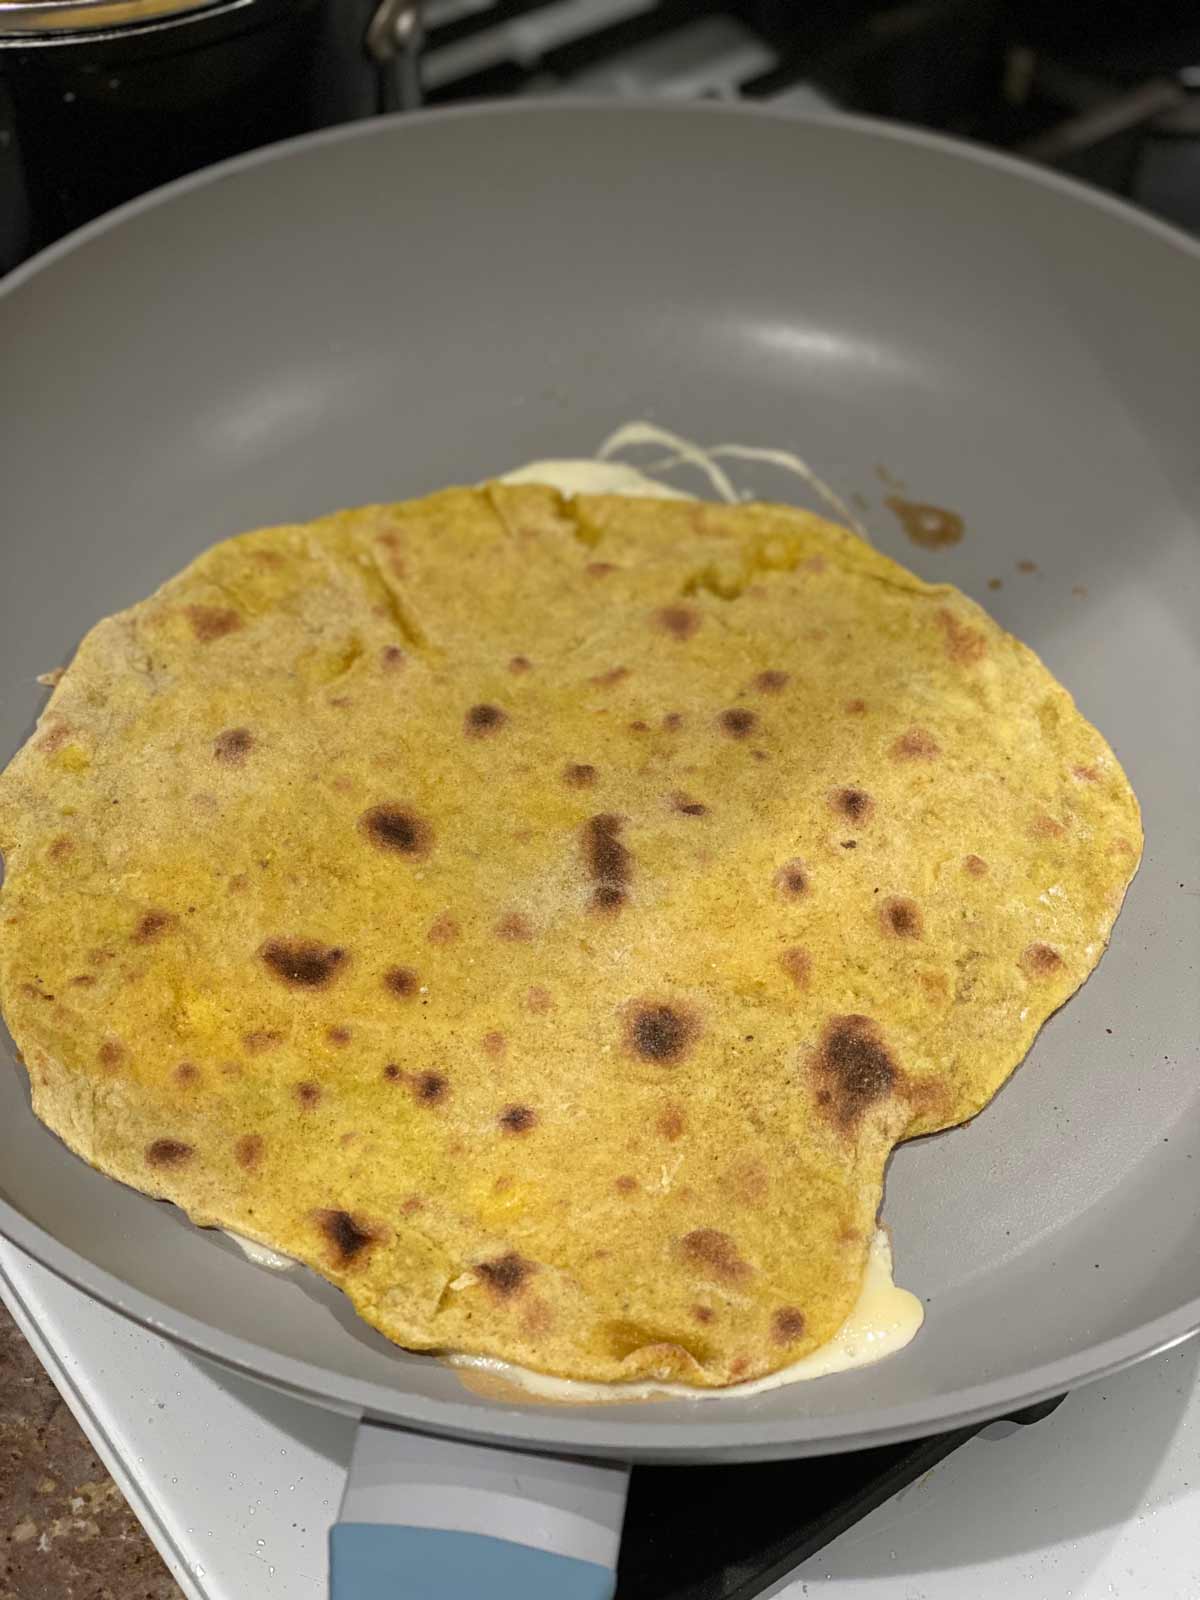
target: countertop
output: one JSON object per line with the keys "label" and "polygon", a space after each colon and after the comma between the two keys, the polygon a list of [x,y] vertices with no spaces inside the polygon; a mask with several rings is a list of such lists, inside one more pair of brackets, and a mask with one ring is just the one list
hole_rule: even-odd
{"label": "countertop", "polygon": [[4,1306],[0,1303],[0,1600],[184,1600],[150,1541]]}

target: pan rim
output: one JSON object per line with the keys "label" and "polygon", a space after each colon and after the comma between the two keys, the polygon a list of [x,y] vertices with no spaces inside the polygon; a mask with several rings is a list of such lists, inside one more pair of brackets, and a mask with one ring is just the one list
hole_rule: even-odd
{"label": "pan rim", "polygon": [[190,173],[138,196],[89,221],[28,258],[0,278],[0,303],[41,270],[142,213],[254,167],[300,155],[306,150],[358,139],[391,135],[403,127],[425,127],[447,122],[494,117],[541,117],[586,112],[612,115],[651,114],[676,117],[728,117],[800,127],[834,128],[934,150],[970,163],[987,166],[1087,204],[1200,259],[1200,239],[1123,199],[1017,157],[944,134],[879,117],[824,111],[791,112],[738,102],[687,102],[636,96],[616,100],[594,95],[561,99],[533,96],[519,100],[482,100],[412,112],[397,112],[303,134],[253,149]]}
{"label": "pan rim", "polygon": [[[294,1397],[359,1418],[393,1424],[414,1431],[484,1443],[508,1443],[539,1453],[572,1453],[646,1461],[705,1461],[717,1454],[728,1460],[758,1461],[840,1453],[918,1438],[989,1420],[1085,1385],[1166,1351],[1200,1334],[1200,1299],[1092,1348],[1093,1360],[1080,1372],[1077,1357],[1065,1356],[1009,1378],[984,1381],[960,1391],[953,1412],[946,1411],[944,1396],[879,1409],[745,1421],[712,1419],[710,1406],[693,1419],[653,1423],[653,1438],[630,1441],[630,1432],[643,1426],[642,1419],[587,1413],[587,1408],[486,1406],[426,1397],[368,1380],[341,1377],[335,1394],[328,1389],[328,1369],[270,1349],[174,1309],[87,1260],[0,1200],[0,1234],[60,1279],[195,1356]],[[697,1422],[703,1424],[708,1442],[696,1443]]]}
{"label": "pan rim", "polygon": [[[526,1448],[648,1459],[763,1459],[836,1452],[892,1442],[985,1420],[1101,1377],[1169,1348],[1200,1331],[1200,1296],[1126,1333],[1016,1375],[982,1382],[946,1395],[865,1411],[742,1421],[713,1417],[710,1410],[683,1422],[654,1421],[553,1409],[484,1406],[424,1397],[383,1383],[343,1376],[224,1331],[132,1287],[67,1246],[0,1197],[0,1233],[46,1268],[107,1306],[203,1358],[326,1407],[375,1417],[426,1432],[483,1440],[518,1442]],[[128,202],[53,244],[0,280],[0,307],[40,272],[142,213],[258,166],[352,139],[393,137],[398,127],[421,127],[471,118],[571,116],[584,112],[614,116],[703,117],[731,116],[829,129],[921,147],[1010,174],[1093,207],[1200,260],[1200,241],[1126,202],[1009,156],[938,134],[873,118],[827,113],[795,114],[746,105],[582,98],[569,100],[487,101],[349,124],[269,145],[193,173]],[[699,1421],[705,1442],[696,1442]]]}

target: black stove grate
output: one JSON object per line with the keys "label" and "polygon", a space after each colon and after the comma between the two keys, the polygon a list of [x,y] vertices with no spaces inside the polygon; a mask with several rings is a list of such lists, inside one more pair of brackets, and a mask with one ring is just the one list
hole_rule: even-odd
{"label": "black stove grate", "polygon": [[[618,1575],[617,1600],[751,1600],[981,1431],[983,1423],[928,1438],[859,1452],[789,1462],[705,1467],[636,1467],[633,1473]],[[1060,1396],[1011,1414],[1009,1421],[1030,1425],[1051,1413],[1064,1399]]]}
{"label": "black stove grate", "polygon": [[1133,199],[1180,225],[1200,231],[1200,12],[1190,0],[1116,0],[1100,12],[1079,0],[847,0],[836,7],[804,7],[782,0],[426,0],[425,99],[432,105],[480,97],[573,92],[743,98],[765,103],[824,105],[906,121],[1017,152]]}

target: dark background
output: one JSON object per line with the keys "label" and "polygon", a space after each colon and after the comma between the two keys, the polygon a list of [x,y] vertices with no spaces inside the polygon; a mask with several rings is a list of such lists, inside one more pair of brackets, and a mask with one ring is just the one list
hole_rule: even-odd
{"label": "dark background", "polygon": [[[724,0],[423,0],[422,99],[432,106],[490,96],[572,93],[740,98],[790,109],[823,107],[896,118],[1030,157],[1125,196],[1181,226],[1200,231],[1200,7],[1195,0]],[[0,37],[0,270],[123,199],[245,148],[372,113],[396,101],[396,73],[379,70],[362,43],[378,0],[258,0],[234,13],[226,0],[211,0],[173,25],[39,47]]]}

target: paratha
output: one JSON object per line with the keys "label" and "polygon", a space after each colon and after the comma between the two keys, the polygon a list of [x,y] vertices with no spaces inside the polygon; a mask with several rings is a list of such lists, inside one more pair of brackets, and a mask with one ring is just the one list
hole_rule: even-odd
{"label": "paratha", "polygon": [[725,1385],[771,1372],[827,1342],[856,1300],[894,1143],[965,1120],[985,1105],[1100,956],[1142,848],[1137,801],[1110,748],[1035,656],[955,588],[923,582],[839,525],[781,505],[716,506],[491,484],[252,533],[218,544],[147,600],[92,629],[0,785],[0,1002],[28,1069],[36,1114],[101,1171],[303,1261],[343,1288],[365,1319],[403,1347],[478,1352],[567,1378]]}

